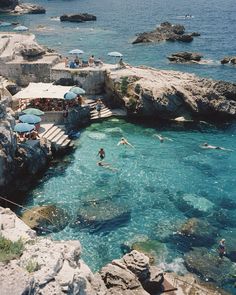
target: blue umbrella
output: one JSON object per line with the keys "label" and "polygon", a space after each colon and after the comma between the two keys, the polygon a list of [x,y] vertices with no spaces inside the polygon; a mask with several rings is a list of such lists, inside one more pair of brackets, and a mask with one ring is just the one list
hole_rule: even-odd
{"label": "blue umbrella", "polygon": [[18,26],[13,29],[15,31],[25,31],[29,30],[27,27],[23,26]]}
{"label": "blue umbrella", "polygon": [[19,120],[24,123],[32,124],[36,124],[40,122],[41,122],[41,118],[35,115],[31,115],[28,114],[24,115],[23,115],[19,117]]}
{"label": "blue umbrella", "polygon": [[123,55],[119,52],[110,52],[109,51],[108,56],[117,57],[123,57]]}
{"label": "blue umbrella", "polygon": [[14,131],[17,132],[21,133],[25,132],[29,132],[34,129],[34,125],[33,125],[26,123],[17,123],[14,128]]}
{"label": "blue umbrella", "polygon": [[33,115],[39,116],[44,115],[44,112],[38,109],[34,108],[29,108],[25,109],[22,111],[24,114]]}
{"label": "blue umbrella", "polygon": [[75,49],[68,52],[71,54],[83,54],[84,52],[84,51],[79,49]]}
{"label": "blue umbrella", "polygon": [[86,93],[84,89],[83,89],[79,87],[75,86],[71,88],[70,91],[71,92],[72,92],[78,95],[82,95]]}
{"label": "blue umbrella", "polygon": [[0,22],[0,27],[2,27],[11,26],[12,24],[8,22]]}
{"label": "blue umbrella", "polygon": [[71,100],[76,98],[77,96],[77,94],[73,92],[69,91],[70,92],[65,93],[64,98],[66,100]]}

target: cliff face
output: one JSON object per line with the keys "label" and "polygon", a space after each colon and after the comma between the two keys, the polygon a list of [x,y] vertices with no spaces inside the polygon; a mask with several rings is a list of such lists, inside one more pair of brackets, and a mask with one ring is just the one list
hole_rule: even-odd
{"label": "cliff face", "polygon": [[10,10],[15,8],[18,4],[18,0],[1,0],[0,3],[0,11],[1,9],[4,10]]}
{"label": "cliff face", "polygon": [[0,99],[0,194],[4,195],[19,188],[23,191],[34,177],[47,166],[48,159],[50,156],[50,150],[46,142],[33,142],[31,145],[30,142],[23,144],[17,144],[16,136],[13,131],[13,127],[15,124],[15,119],[14,121],[12,110],[8,107],[9,101],[8,98]]}
{"label": "cliff face", "polygon": [[198,77],[192,74],[172,71],[157,70],[149,68],[141,67],[137,68],[133,67],[127,67],[127,68],[115,71],[111,71],[108,75],[106,81],[106,89],[108,94],[113,97],[113,102],[124,104],[132,116],[154,117],[166,119],[173,119],[182,116],[188,119],[196,117],[200,117],[206,120],[212,118],[216,119],[224,117],[227,118],[236,118],[236,84],[222,81],[216,81]]}

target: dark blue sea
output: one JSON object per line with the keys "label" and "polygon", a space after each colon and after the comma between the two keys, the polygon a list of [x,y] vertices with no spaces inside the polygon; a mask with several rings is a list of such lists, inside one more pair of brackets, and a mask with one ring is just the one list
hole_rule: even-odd
{"label": "dark blue sea", "polygon": [[[217,256],[217,242],[224,237],[228,245],[236,245],[236,200],[235,192],[236,182],[236,122],[217,124],[144,124],[114,119],[102,123],[94,124],[83,130],[80,138],[75,142],[76,148],[74,153],[66,157],[58,164],[52,165],[37,187],[28,194],[24,205],[30,207],[39,205],[54,204],[66,210],[70,217],[70,224],[52,236],[57,239],[80,239],[84,250],[83,257],[93,270],[97,270],[113,259],[118,258],[135,242],[152,241],[156,243],[152,253],[165,269],[185,273],[184,255],[191,250],[192,245],[204,247],[209,254]],[[67,56],[70,49],[78,48],[84,51],[84,59],[93,54],[107,62],[116,62],[106,54],[111,51],[120,51],[124,56],[124,61],[134,65],[146,65],[157,68],[190,72],[205,77],[235,82],[236,67],[229,65],[222,66],[219,61],[225,56],[236,54],[236,0],[214,1],[165,0],[161,1],[119,0],[72,0],[68,1],[58,0],[30,0],[45,7],[48,12],[44,15],[6,16],[1,15],[0,19],[17,22],[30,28],[30,32],[36,35],[39,42]],[[156,44],[131,45],[136,33],[152,30],[163,21],[183,24],[188,32],[199,32],[201,36],[195,38],[192,43],[164,42]],[[212,234],[205,232],[199,243],[176,235],[182,223],[195,216],[214,227]],[[208,62],[206,65],[171,65],[165,57],[177,51],[193,51],[202,53]],[[57,17],[63,13],[87,12],[97,16],[97,22],[77,23],[61,23]],[[110,170],[97,166],[97,152],[100,147],[104,147],[106,152],[106,160],[115,170]],[[234,151],[206,150],[199,147],[204,142],[224,147]],[[133,144],[134,148],[116,146],[121,136],[126,137]],[[85,215],[94,211],[94,215],[99,214],[99,219],[96,224],[86,221]],[[217,282],[234,293],[233,282]],[[168,139],[163,144],[158,141],[154,134],[161,134]],[[220,267],[219,275],[223,277],[225,269]],[[201,279],[210,280],[206,272]],[[187,13],[193,16],[188,19],[183,18]],[[213,271],[210,264],[209,272]],[[209,239],[203,239],[205,234]]]}

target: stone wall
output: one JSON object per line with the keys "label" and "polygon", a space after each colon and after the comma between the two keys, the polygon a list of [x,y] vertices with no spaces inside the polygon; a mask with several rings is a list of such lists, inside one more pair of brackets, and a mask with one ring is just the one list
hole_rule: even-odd
{"label": "stone wall", "polygon": [[86,94],[97,95],[102,94],[104,91],[105,75],[105,71],[100,69],[76,69],[64,69],[52,68],[51,71],[51,81],[57,81],[61,79],[64,80],[68,79],[68,80],[72,79],[75,83],[73,84],[77,84],[81,86],[86,92]]}

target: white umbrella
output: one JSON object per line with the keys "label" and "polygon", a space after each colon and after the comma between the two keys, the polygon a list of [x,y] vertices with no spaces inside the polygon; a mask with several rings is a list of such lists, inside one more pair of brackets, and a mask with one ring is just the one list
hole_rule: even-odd
{"label": "white umbrella", "polygon": [[110,52],[109,51],[108,56],[117,57],[123,57],[123,55],[119,52]]}
{"label": "white umbrella", "polygon": [[18,26],[13,29],[15,31],[25,31],[29,30],[27,27],[23,26]]}
{"label": "white umbrella", "polygon": [[78,49],[74,49],[68,52],[71,54],[82,54],[85,52],[82,50]]}

